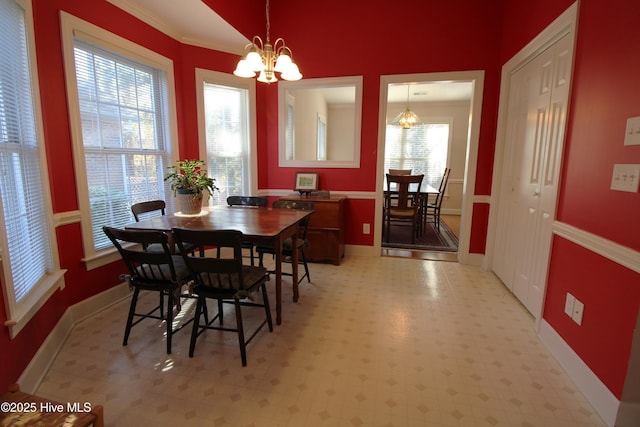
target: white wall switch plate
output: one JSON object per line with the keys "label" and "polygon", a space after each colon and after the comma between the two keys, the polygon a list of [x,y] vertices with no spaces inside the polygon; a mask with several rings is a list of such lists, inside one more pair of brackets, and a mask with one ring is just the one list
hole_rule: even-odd
{"label": "white wall switch plate", "polygon": [[640,145],[640,117],[635,117],[627,119],[627,123],[624,142],[624,145]]}
{"label": "white wall switch plate", "polygon": [[578,300],[576,299],[574,303],[573,313],[572,317],[575,322],[579,325],[581,325],[584,309],[584,304]]}
{"label": "white wall switch plate", "polygon": [[611,186],[612,190],[622,191],[635,193],[638,192],[640,180],[640,165],[636,164],[614,164]]}
{"label": "white wall switch plate", "polygon": [[370,234],[370,224],[366,223],[364,223],[363,226],[363,234]]}
{"label": "white wall switch plate", "polygon": [[564,311],[569,317],[573,317],[573,312],[574,308],[575,298],[572,294],[568,293],[566,295],[565,307]]}

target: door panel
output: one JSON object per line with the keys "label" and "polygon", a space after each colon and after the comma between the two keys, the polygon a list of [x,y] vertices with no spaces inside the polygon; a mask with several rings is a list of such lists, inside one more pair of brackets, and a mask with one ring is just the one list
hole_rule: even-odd
{"label": "door panel", "polygon": [[[561,164],[571,66],[571,50],[569,44],[569,36],[565,36],[514,74],[511,82],[520,99],[511,98],[508,115],[516,120],[508,125],[508,133],[511,137],[507,142],[505,157],[511,172],[503,175],[501,190],[501,207],[498,215],[500,232],[495,236],[498,247],[494,269],[498,276],[535,317],[541,313],[544,297],[552,230],[556,207],[558,178]],[[505,231],[502,227],[503,223],[508,225]]]}

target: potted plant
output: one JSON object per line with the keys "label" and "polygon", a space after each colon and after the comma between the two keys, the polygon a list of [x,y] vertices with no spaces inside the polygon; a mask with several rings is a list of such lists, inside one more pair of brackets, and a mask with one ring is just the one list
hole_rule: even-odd
{"label": "potted plant", "polygon": [[165,181],[170,181],[173,192],[176,197],[177,205],[182,214],[199,214],[201,210],[203,197],[205,191],[210,195],[219,188],[215,184],[215,179],[208,176],[206,171],[205,162],[201,160],[179,160],[175,166],[168,166],[169,172],[164,178]]}

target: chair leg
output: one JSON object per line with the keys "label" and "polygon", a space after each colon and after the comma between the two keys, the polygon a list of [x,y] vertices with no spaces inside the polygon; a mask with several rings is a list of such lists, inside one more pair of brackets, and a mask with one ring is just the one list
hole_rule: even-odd
{"label": "chair leg", "polygon": [[303,250],[299,252],[302,259],[306,277],[307,277],[308,283],[311,283],[309,270],[306,258],[304,252],[304,250]]}
{"label": "chair leg", "polygon": [[266,314],[267,322],[269,330],[271,333],[273,330],[272,318],[271,315],[269,301],[265,283],[263,283],[261,287],[262,290],[263,302]]}
{"label": "chair leg", "polygon": [[196,341],[200,324],[200,318],[203,306],[205,303],[205,297],[199,296],[198,295],[198,299],[194,316],[192,331],[191,336],[189,350],[189,357],[193,357],[195,348]]}
{"label": "chair leg", "polygon": [[240,300],[237,296],[234,299],[235,304],[236,318],[238,338],[240,349],[241,354],[242,366],[247,366],[246,355],[246,345],[245,341],[243,325]]}
{"label": "chair leg", "polygon": [[219,323],[222,327],[223,323],[223,316],[224,318],[223,310],[223,301],[220,299],[217,300],[218,308],[218,313]]}
{"label": "chair leg", "polygon": [[160,317],[161,319],[164,318],[164,291],[160,291],[159,299]]}
{"label": "chair leg", "polygon": [[139,289],[135,287],[133,293],[127,320],[123,342],[123,346],[127,346],[128,340],[132,326],[137,302],[139,294]]}
{"label": "chair leg", "polygon": [[255,246],[251,245],[250,250],[250,264],[252,267],[255,266],[254,257],[254,247]]}
{"label": "chair leg", "polygon": [[171,354],[171,349],[173,329],[173,316],[174,296],[174,292],[171,290],[168,295],[167,319],[166,331],[167,339],[167,354]]}

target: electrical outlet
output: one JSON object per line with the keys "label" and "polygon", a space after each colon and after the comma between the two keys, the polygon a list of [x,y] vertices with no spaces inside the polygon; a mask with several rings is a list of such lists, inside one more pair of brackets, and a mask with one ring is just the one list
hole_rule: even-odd
{"label": "electrical outlet", "polygon": [[640,145],[640,117],[635,117],[627,119],[627,125],[625,134],[624,145]]}
{"label": "electrical outlet", "polygon": [[569,317],[573,317],[574,306],[575,302],[576,301],[574,296],[567,292],[566,296],[565,307],[564,311]]}
{"label": "electrical outlet", "polygon": [[572,319],[579,325],[581,325],[584,309],[584,304],[578,300],[576,299],[574,303]]}
{"label": "electrical outlet", "polygon": [[366,223],[364,223],[363,226],[363,234],[370,234],[370,224]]}
{"label": "electrical outlet", "polygon": [[612,181],[611,184],[611,189],[621,191],[634,193],[638,192],[640,180],[640,165],[636,164],[614,164]]}

